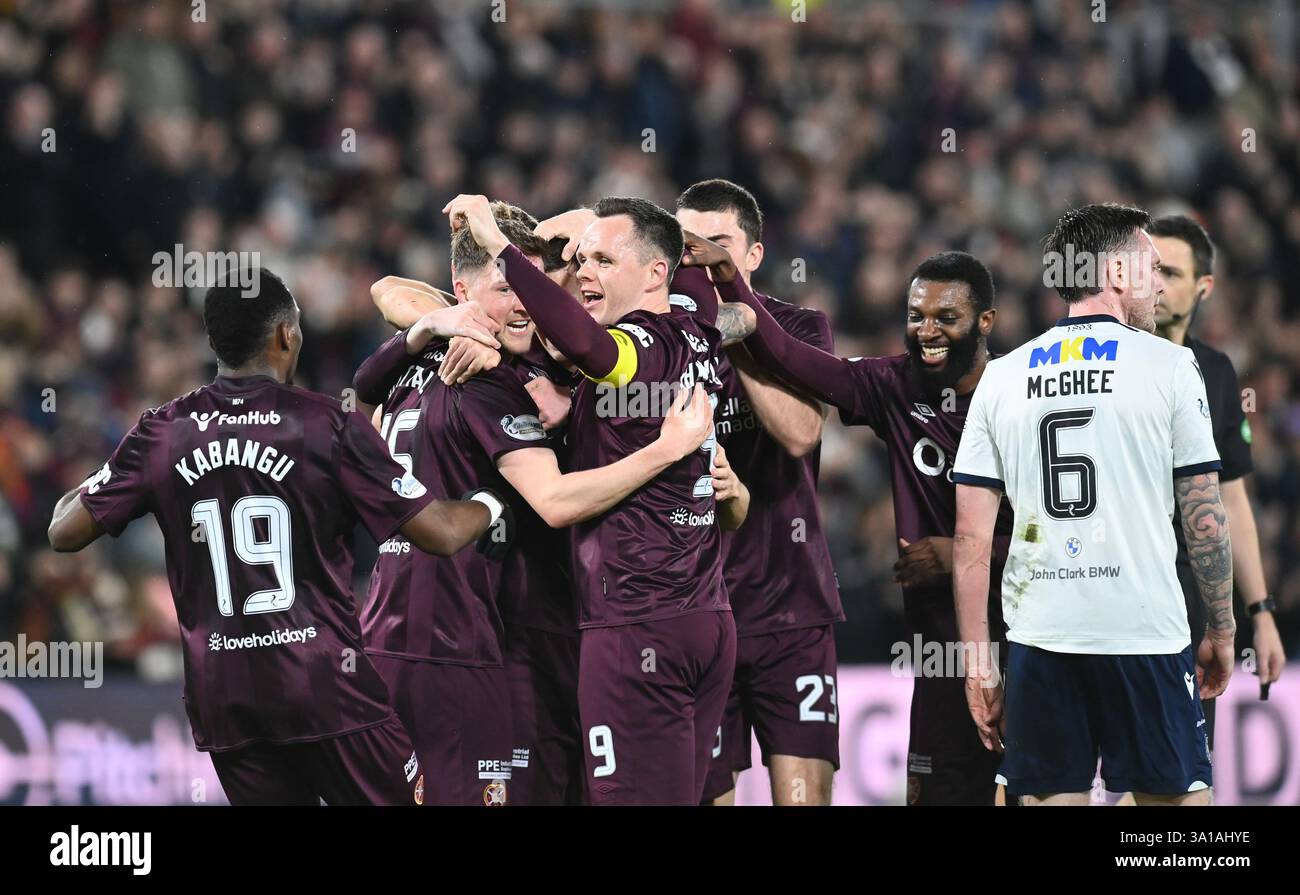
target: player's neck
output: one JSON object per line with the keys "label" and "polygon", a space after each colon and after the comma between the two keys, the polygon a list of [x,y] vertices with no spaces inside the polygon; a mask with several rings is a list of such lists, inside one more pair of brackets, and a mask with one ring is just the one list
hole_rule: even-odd
{"label": "player's neck", "polygon": [[1121,323],[1127,324],[1127,320],[1118,296],[1113,293],[1102,293],[1102,294],[1090,296],[1067,305],[1067,318],[1097,315],[1104,315],[1113,317]]}
{"label": "player's neck", "polygon": [[288,379],[282,371],[263,361],[232,367],[218,363],[218,376],[230,378],[243,378],[257,376],[268,376],[283,384]]}
{"label": "player's neck", "polygon": [[664,314],[670,311],[669,293],[666,287],[664,289],[646,293],[639,304],[632,311],[641,310],[657,314]]}

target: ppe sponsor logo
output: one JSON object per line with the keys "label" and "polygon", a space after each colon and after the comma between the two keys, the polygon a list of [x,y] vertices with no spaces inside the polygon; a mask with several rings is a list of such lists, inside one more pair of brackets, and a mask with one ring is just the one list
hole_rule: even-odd
{"label": "ppe sponsor logo", "polygon": [[313,625],[305,628],[295,629],[287,628],[270,632],[266,634],[252,634],[241,637],[231,637],[215,632],[210,634],[208,644],[210,651],[229,651],[277,646],[298,643],[304,643],[316,637],[318,632]]}
{"label": "ppe sponsor logo", "polygon": [[512,760],[490,759],[481,759],[477,762],[478,780],[496,780],[500,781],[509,780],[512,774]]}
{"label": "ppe sponsor logo", "polygon": [[404,767],[404,771],[407,782],[411,782],[416,776],[419,767],[417,754],[413,752]]}

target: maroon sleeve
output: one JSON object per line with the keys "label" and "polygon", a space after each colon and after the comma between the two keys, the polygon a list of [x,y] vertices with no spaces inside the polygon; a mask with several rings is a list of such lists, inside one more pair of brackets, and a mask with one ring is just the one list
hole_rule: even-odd
{"label": "maroon sleeve", "polygon": [[611,372],[617,363],[619,353],[616,341],[565,289],[552,281],[516,247],[510,244],[498,257],[505,265],[504,275],[522,302],[540,331],[571,361],[591,377],[599,378]]}
{"label": "maroon sleeve", "polygon": [[799,389],[816,398],[839,408],[843,412],[852,410],[854,402],[855,378],[849,361],[807,344],[784,330],[752,292],[743,278],[737,275],[732,282],[716,284],[720,295],[725,301],[742,301],[753,309],[757,318],[757,329],[745,341],[757,360],[777,375]]}
{"label": "maroon sleeve", "polygon": [[801,307],[757,294],[758,299],[763,301],[779,324],[786,332],[803,342],[830,353],[834,353],[834,340],[830,321],[827,315],[819,310]]}
{"label": "maroon sleeve", "polygon": [[353,384],[358,399],[366,404],[375,405],[383,403],[392,387],[410,363],[411,357],[407,350],[407,333],[403,330],[386,341],[360,365],[354,377]]}
{"label": "maroon sleeve", "polygon": [[422,483],[390,456],[387,446],[368,420],[357,412],[347,412],[339,438],[338,455],[338,474],[343,492],[372,536],[381,544],[433,500]]}
{"label": "maroon sleeve", "polygon": [[153,490],[148,459],[149,441],[143,429],[148,426],[146,413],[123,439],[107,462],[80,486],[80,497],[82,504],[99,525],[111,536],[117,537],[131,521],[151,511]]}
{"label": "maroon sleeve", "polygon": [[716,323],[719,301],[717,292],[713,283],[704,269],[697,267],[689,267],[679,264],[670,283],[670,293],[686,296],[692,300],[696,306],[693,315],[711,325]]}
{"label": "maroon sleeve", "polygon": [[512,374],[475,378],[465,385],[460,404],[462,418],[475,439],[494,462],[503,454],[523,448],[536,447],[549,447],[547,434],[536,412],[536,405],[518,378]]}

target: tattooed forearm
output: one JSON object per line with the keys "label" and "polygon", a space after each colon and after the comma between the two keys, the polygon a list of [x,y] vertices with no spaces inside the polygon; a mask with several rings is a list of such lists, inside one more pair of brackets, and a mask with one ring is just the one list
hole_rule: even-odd
{"label": "tattooed forearm", "polygon": [[1232,604],[1232,559],[1227,516],[1220,499],[1218,474],[1214,472],[1175,479],[1176,503],[1179,511],[1192,569],[1205,607],[1208,626],[1222,632],[1229,632],[1235,629]]}
{"label": "tattooed forearm", "polygon": [[753,310],[741,302],[724,302],[719,305],[716,326],[723,338],[723,347],[742,341],[756,329],[756,317]]}

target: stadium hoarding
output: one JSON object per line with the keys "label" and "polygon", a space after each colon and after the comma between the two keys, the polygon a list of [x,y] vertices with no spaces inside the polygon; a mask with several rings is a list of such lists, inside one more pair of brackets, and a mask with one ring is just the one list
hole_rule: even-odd
{"label": "stadium hoarding", "polygon": [[[100,689],[88,690],[75,681],[0,681],[0,805],[101,804],[138,805],[226,804],[208,756],[195,750],[177,686],[108,677]],[[1269,701],[1260,702],[1255,678],[1239,670],[1218,706],[1215,756],[1215,799],[1218,804],[1300,804],[1300,676],[1285,677],[1272,686]],[[835,805],[901,805],[905,798],[910,678],[893,676],[887,666],[848,666],[840,668],[837,685],[842,767],[835,780]],[[755,747],[753,769],[741,775],[736,802],[751,805],[769,804],[768,782]]]}

